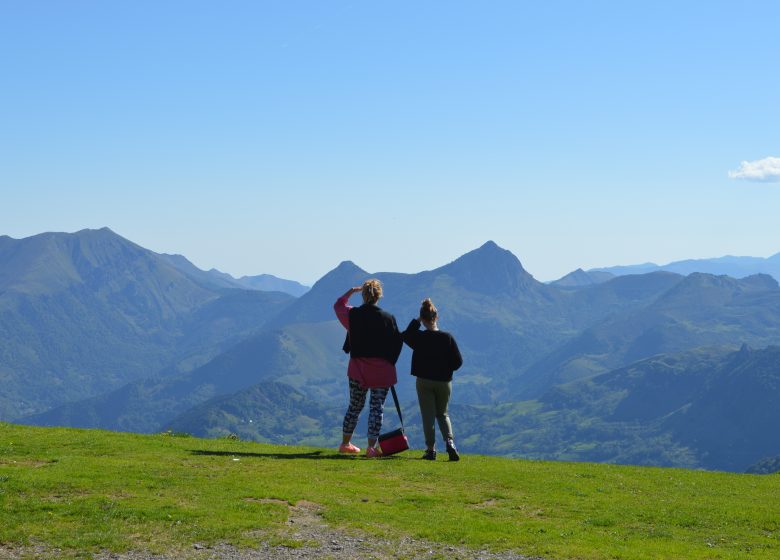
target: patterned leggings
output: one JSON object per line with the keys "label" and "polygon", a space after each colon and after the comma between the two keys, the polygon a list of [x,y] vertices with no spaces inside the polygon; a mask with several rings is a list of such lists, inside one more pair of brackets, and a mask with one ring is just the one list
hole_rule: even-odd
{"label": "patterned leggings", "polygon": [[[359,415],[365,404],[366,397],[368,390],[361,387],[358,381],[349,378],[350,400],[349,406],[344,418],[343,425],[343,433],[350,436],[354,431],[357,424]],[[369,414],[368,425],[368,439],[377,439],[380,433],[383,418],[384,403],[390,388],[385,387],[383,388],[370,388],[370,394]]]}

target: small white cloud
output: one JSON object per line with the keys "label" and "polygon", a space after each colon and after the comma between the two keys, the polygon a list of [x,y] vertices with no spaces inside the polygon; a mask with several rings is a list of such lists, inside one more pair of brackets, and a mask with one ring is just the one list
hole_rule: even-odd
{"label": "small white cloud", "polygon": [[776,182],[780,181],[780,157],[768,157],[763,159],[754,161],[742,161],[740,166],[737,170],[727,172],[730,179],[743,179],[752,181],[769,182]]}

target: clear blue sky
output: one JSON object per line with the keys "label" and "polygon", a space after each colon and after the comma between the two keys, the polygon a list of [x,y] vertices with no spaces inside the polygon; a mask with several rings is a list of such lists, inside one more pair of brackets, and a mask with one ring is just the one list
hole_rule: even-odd
{"label": "clear blue sky", "polygon": [[730,254],[766,256],[780,251],[780,171],[780,123],[780,2],[546,2],[496,1],[332,2],[324,1],[134,2],[8,0],[0,3],[0,234],[23,237],[44,231],[69,231],[106,226],[151,250],[183,254],[203,269],[215,267],[235,275],[269,273],[310,283],[347,258],[370,271],[416,272],[441,265],[491,239],[513,252],[536,278],[549,281],[573,269]]}

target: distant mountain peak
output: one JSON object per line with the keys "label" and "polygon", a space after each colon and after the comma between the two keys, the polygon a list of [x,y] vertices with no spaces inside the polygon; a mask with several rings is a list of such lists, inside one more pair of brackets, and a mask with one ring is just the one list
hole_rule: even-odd
{"label": "distant mountain peak", "polygon": [[522,266],[516,256],[508,250],[501,247],[493,241],[489,240],[479,247],[463,255],[454,261],[455,263],[464,259],[483,258],[503,258],[517,263],[522,269]]}
{"label": "distant mountain peak", "polygon": [[309,289],[309,287],[292,280],[285,279],[269,274],[262,274],[254,276],[243,276],[237,281],[246,287],[268,291],[280,291],[294,296],[299,297],[306,293]]}
{"label": "distant mountain peak", "polygon": [[499,250],[503,251],[505,249],[503,249],[497,244],[493,241],[492,240],[488,240],[481,246],[476,250]]}
{"label": "distant mountain peak", "polygon": [[699,271],[690,273],[686,277],[686,281],[693,283],[710,282],[716,280],[722,282],[736,282],[737,279],[727,275],[723,274],[715,274],[704,272],[697,272]]}
{"label": "distant mountain peak", "polygon": [[189,277],[203,285],[218,288],[228,288],[248,290],[271,291],[283,292],[293,296],[298,297],[307,291],[308,287],[294,281],[284,279],[268,274],[262,274],[254,276],[243,276],[238,279],[229,274],[212,267],[209,271],[202,270],[196,266],[185,257],[178,254],[159,254],[162,258]]}
{"label": "distant mountain peak", "polygon": [[595,271],[587,272],[580,268],[579,268],[567,274],[559,279],[549,283],[560,288],[580,288],[603,283],[615,277],[607,272]]}
{"label": "distant mountain peak", "polygon": [[335,293],[339,290],[343,291],[359,282],[368,278],[369,273],[358,266],[353,262],[349,260],[345,260],[318,280],[310,290],[317,294],[320,290],[325,290]]}
{"label": "distant mountain peak", "polygon": [[436,272],[445,273],[450,275],[457,279],[460,284],[473,291],[484,293],[497,293],[506,292],[513,293],[541,285],[523,267],[519,259],[508,250],[502,248],[492,241],[488,241],[480,247],[465,254],[454,261],[436,270]]}
{"label": "distant mountain peak", "polygon": [[357,272],[361,273],[368,274],[368,273],[357,265],[351,260],[344,260],[339,263],[331,272],[332,273],[339,272],[337,273],[353,272]]}
{"label": "distant mountain peak", "polygon": [[122,237],[106,226],[96,229],[85,228],[69,235],[72,235],[78,237],[101,237],[105,236],[118,237]]}
{"label": "distant mountain peak", "polygon": [[275,326],[293,322],[314,322],[334,320],[332,306],[337,297],[350,288],[359,285],[372,275],[351,261],[346,260],[341,262],[333,269],[316,281],[313,286],[285,311],[284,317],[279,317],[270,323]]}
{"label": "distant mountain peak", "polygon": [[557,281],[555,283],[561,282],[566,279],[574,279],[586,281],[590,280],[589,274],[581,268],[577,268],[577,269],[567,274]]}
{"label": "distant mountain peak", "polygon": [[732,288],[738,288],[744,290],[769,290],[778,289],[778,283],[771,275],[765,274],[755,274],[739,279],[726,275],[718,275],[707,273],[697,272],[693,272],[683,279],[679,286],[684,287],[694,287],[701,288],[705,287]]}
{"label": "distant mountain peak", "polygon": [[705,309],[727,304],[737,298],[752,294],[770,294],[778,290],[778,284],[775,279],[768,275],[762,274],[755,275],[741,279],[736,279],[726,275],[716,275],[705,273],[694,272],[685,277],[655,303],[661,307],[685,309],[689,312],[696,310],[700,312]]}
{"label": "distant mountain peak", "polygon": [[699,272],[693,272],[684,277],[682,280],[673,290],[679,292],[688,292],[693,290],[712,289],[737,289],[740,282],[736,279],[726,275],[717,275]]}
{"label": "distant mountain peak", "polygon": [[593,282],[587,272],[585,272],[582,268],[578,268],[575,270],[568,273],[556,281],[552,282],[552,284],[562,286],[582,286],[592,284]]}
{"label": "distant mountain peak", "polygon": [[484,258],[503,258],[520,263],[516,256],[508,250],[503,248],[493,241],[489,240],[479,247],[461,256],[459,260],[470,255],[473,256],[480,256]]}
{"label": "distant mountain peak", "polygon": [[611,272],[616,275],[637,274],[645,273],[655,270],[665,270],[676,273],[686,275],[696,272],[718,275],[726,275],[736,278],[743,278],[758,273],[770,274],[780,281],[780,252],[770,257],[765,258],[757,257],[726,255],[722,257],[679,260],[662,265],[647,263],[639,265],[617,266],[597,269]]}
{"label": "distant mountain peak", "polygon": [[768,274],[762,273],[754,274],[741,279],[740,284],[744,287],[761,290],[772,290],[780,288],[780,285],[774,277]]}

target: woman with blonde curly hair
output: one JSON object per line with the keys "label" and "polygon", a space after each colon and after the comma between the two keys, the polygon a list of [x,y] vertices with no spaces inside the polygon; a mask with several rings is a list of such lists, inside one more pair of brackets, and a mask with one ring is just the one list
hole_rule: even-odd
{"label": "woman with blonde curly hair", "polygon": [[[334,309],[339,320],[348,332],[343,351],[350,353],[348,370],[350,401],[343,423],[343,437],[339,453],[356,454],[361,451],[351,440],[359,415],[364,407],[367,395],[370,391],[367,458],[381,456],[381,450],[375,446],[381,430],[385,400],[390,389],[397,381],[395,364],[400,354],[403,343],[395,318],[376,304],[382,296],[382,283],[376,279],[369,279],[359,287],[352,287],[335,302]],[[362,292],[363,304],[357,308],[348,305],[349,298],[356,292]]]}

